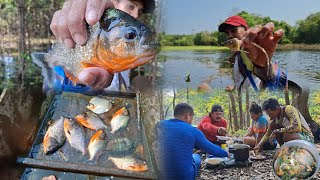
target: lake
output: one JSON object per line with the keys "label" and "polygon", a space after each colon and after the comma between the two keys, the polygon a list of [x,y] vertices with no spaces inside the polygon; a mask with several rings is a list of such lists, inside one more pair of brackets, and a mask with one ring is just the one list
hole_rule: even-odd
{"label": "lake", "polygon": [[[226,63],[226,58],[230,57],[230,52],[224,51],[162,51],[159,56],[161,71],[161,76],[156,84],[160,85],[164,88],[186,88],[187,86],[191,88],[197,88],[198,85],[205,82],[213,88],[224,88],[228,85],[233,83],[232,78],[232,69],[230,64]],[[320,89],[320,52],[314,51],[277,51],[272,59],[278,62],[280,67],[287,70],[288,74],[288,79],[292,80],[300,85],[314,89]],[[185,78],[189,73],[191,77],[191,81],[188,83],[185,82]]]}

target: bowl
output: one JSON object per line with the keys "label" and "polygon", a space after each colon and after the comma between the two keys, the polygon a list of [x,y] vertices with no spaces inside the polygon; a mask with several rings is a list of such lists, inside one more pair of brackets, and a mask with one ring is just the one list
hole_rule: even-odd
{"label": "bowl", "polygon": [[205,162],[210,165],[214,166],[218,165],[225,160],[222,158],[212,157],[214,158],[209,158],[205,159]]}
{"label": "bowl", "polygon": [[[319,170],[320,166],[320,157],[315,145],[307,141],[303,140],[292,140],[282,145],[279,150],[275,153],[273,160],[273,173],[277,180],[283,179],[284,172],[288,172],[293,174],[296,176],[300,175],[301,176],[305,175],[304,179],[310,179],[316,175]],[[281,177],[280,174],[283,174]],[[309,164],[309,168],[307,168]],[[298,167],[300,168],[293,168]]]}

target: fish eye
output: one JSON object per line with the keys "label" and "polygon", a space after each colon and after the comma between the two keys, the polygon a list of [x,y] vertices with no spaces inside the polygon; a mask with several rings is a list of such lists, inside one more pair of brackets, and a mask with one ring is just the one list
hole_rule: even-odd
{"label": "fish eye", "polygon": [[136,38],[137,36],[137,31],[133,28],[128,28],[125,33],[125,38],[128,40],[132,40]]}
{"label": "fish eye", "polygon": [[146,27],[145,26],[141,26],[140,29],[141,31],[145,31],[146,29]]}

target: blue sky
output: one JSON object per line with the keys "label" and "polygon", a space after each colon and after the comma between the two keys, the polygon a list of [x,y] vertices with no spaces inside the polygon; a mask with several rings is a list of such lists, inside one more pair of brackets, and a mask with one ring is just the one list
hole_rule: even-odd
{"label": "blue sky", "polygon": [[320,12],[320,0],[164,0],[163,13],[163,29],[168,34],[190,34],[202,31],[214,31],[218,29],[218,25],[229,16],[236,14],[233,12],[239,12],[243,10],[252,13],[258,14],[262,16],[268,16],[272,19],[285,21],[291,25],[295,25],[298,20],[302,20],[312,13]]}

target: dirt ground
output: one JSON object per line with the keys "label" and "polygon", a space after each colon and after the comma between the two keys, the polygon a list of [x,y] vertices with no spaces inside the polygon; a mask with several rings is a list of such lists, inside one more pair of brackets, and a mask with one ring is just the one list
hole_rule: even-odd
{"label": "dirt ground", "polygon": [[[275,151],[263,151],[263,153],[267,158],[267,160],[259,161],[253,161],[252,166],[250,167],[235,167],[224,169],[207,169],[204,161],[202,162],[201,166],[197,180],[215,180],[217,179],[232,180],[274,180],[276,179],[274,175],[273,176],[272,165],[272,161]],[[317,175],[313,180],[320,180],[320,170]],[[203,161],[206,157],[202,157]],[[317,144],[318,147],[320,147],[320,144]]]}

